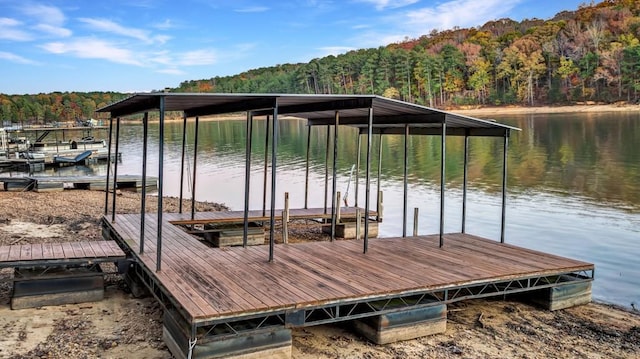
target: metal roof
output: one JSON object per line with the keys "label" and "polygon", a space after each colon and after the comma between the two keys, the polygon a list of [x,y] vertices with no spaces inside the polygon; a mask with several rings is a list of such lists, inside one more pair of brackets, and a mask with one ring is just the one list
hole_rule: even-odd
{"label": "metal roof", "polygon": [[144,112],[159,110],[183,112],[187,117],[203,116],[250,111],[256,116],[270,115],[274,113],[307,119],[310,125],[321,125],[334,124],[338,113],[339,124],[359,127],[363,132],[367,130],[369,121],[369,109],[373,110],[373,132],[387,134],[404,133],[406,125],[411,134],[442,134],[442,125],[446,123],[446,135],[494,136],[508,136],[510,131],[520,129],[491,121],[479,119],[414,104],[373,95],[316,95],[294,94],[227,94],[205,93],[169,93],[159,92],[135,94],[123,100],[98,109],[97,112],[110,112],[111,117],[122,117]]}

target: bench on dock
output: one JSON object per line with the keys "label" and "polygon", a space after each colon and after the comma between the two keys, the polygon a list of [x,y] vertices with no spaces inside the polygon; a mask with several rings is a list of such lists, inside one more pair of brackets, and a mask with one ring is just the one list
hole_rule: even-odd
{"label": "bench on dock", "polygon": [[[244,224],[244,211],[218,211],[214,212],[200,212],[195,214],[193,219],[188,213],[166,213],[165,217],[169,223],[183,227],[187,233],[201,236],[215,247],[241,245],[243,244],[243,228],[237,225]],[[288,229],[287,222],[294,220],[310,220],[322,222],[332,219],[331,209],[319,208],[299,209],[275,209],[275,219],[282,222],[283,242],[288,242]],[[342,207],[337,209],[335,214],[338,222],[336,236],[343,238],[356,238],[355,229],[358,215],[364,220],[364,209],[356,207]],[[249,230],[248,245],[257,245],[264,244],[264,230],[255,223],[269,223],[271,211],[251,210],[248,213]],[[379,218],[377,211],[369,210],[370,226],[369,236],[376,237],[378,233],[377,222]],[[324,231],[331,234],[329,225],[325,225]],[[195,229],[194,226],[202,226],[202,229]]]}
{"label": "bench on dock", "polygon": [[126,259],[125,254],[115,241],[85,241],[83,242],[45,243],[0,246],[0,269],[7,268],[14,268],[13,285],[13,291],[11,299],[11,309],[29,308],[50,305],[57,305],[101,300],[104,296],[104,280],[102,271],[99,264],[104,263],[122,261]]}

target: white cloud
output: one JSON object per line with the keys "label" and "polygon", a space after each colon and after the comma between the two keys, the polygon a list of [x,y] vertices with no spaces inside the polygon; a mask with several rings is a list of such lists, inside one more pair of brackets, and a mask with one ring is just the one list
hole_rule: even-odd
{"label": "white cloud", "polygon": [[149,43],[153,42],[153,39],[150,37],[149,32],[141,29],[126,27],[119,24],[110,20],[105,19],[83,18],[79,18],[78,20],[88,25],[92,29],[96,30],[133,38]]}
{"label": "white cloud", "polygon": [[153,37],[153,41],[160,44],[164,44],[173,38],[172,36],[164,35],[157,35]]}
{"label": "white cloud", "polygon": [[58,37],[68,37],[72,35],[72,32],[68,29],[61,27],[57,27],[52,25],[46,24],[40,24],[35,26],[36,29],[41,31],[52,35]]}
{"label": "white cloud", "polygon": [[216,63],[217,59],[217,56],[214,50],[210,49],[203,49],[199,50],[188,51],[183,53],[179,53],[176,55],[177,59],[177,63],[184,66],[195,66],[210,65]]}
{"label": "white cloud", "polygon": [[52,42],[42,45],[42,49],[54,54],[68,54],[79,58],[96,59],[101,59],[117,63],[139,66],[143,66],[143,64],[129,49],[120,48],[113,44],[103,40],[92,38],[80,38],[67,42]]}
{"label": "white cloud", "polygon": [[250,7],[242,8],[234,10],[235,12],[242,13],[252,13],[265,12],[269,10],[269,8],[265,6],[252,6],[254,7]]}
{"label": "white cloud", "polygon": [[399,19],[400,23],[404,23],[408,29],[412,29],[411,35],[425,34],[434,29],[441,30],[450,29],[456,26],[461,27],[469,27],[481,25],[490,20],[500,18],[508,14],[521,0],[485,0],[481,1],[473,0],[456,0],[443,3],[434,7],[427,7],[405,13],[402,19]]}
{"label": "white cloud", "polygon": [[20,64],[36,65],[38,64],[37,62],[23,57],[9,52],[0,51],[0,59],[9,61]]}
{"label": "white cloud", "polygon": [[21,10],[22,12],[31,17],[35,18],[38,22],[55,26],[60,26],[64,24],[65,20],[65,16],[63,12],[57,7],[39,4],[27,3]]}
{"label": "white cloud", "polygon": [[156,71],[159,73],[167,74],[172,75],[183,75],[187,74],[183,71],[176,68],[165,68],[167,69],[163,69]]}
{"label": "white cloud", "polygon": [[375,6],[376,10],[384,10],[388,8],[393,9],[404,7],[418,2],[420,0],[357,0],[361,2],[369,3]]}
{"label": "white cloud", "polygon": [[4,18],[0,18],[0,39],[15,41],[28,41],[33,40],[33,36],[29,33],[19,28],[23,23],[19,21],[11,18],[6,18],[2,17]]}
{"label": "white cloud", "polygon": [[176,27],[176,23],[175,25],[174,22],[169,19],[165,19],[163,22],[152,25],[155,28],[163,30],[171,29]]}

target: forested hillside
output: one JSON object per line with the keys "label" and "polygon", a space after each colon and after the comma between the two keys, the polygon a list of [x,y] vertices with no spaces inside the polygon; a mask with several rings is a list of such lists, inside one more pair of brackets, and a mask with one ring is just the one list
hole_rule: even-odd
{"label": "forested hillside", "polygon": [[564,103],[579,101],[637,101],[640,87],[640,2],[635,0],[608,0],[596,5],[584,6],[576,11],[565,11],[546,21],[535,19],[518,22],[508,19],[492,21],[478,28],[450,30],[430,33],[417,39],[374,49],[352,51],[343,55],[320,58],[304,64],[289,64],[252,70],[233,76],[183,82],[177,91],[194,92],[262,92],[345,94],[361,93],[382,95],[430,106],[441,107],[469,104],[511,104],[534,105]]}
{"label": "forested hillside", "polygon": [[[623,101],[638,102],[640,92],[640,0],[606,0],[601,3],[583,6],[575,11],[565,11],[548,20],[531,19],[518,22],[508,19],[493,20],[477,28],[436,31],[418,38],[378,48],[352,51],[342,55],[314,59],[308,63],[286,64],[251,70],[237,75],[182,82],[175,92],[366,94],[376,94],[434,107],[447,108],[465,105],[502,105],[507,104],[530,105],[563,104],[585,101],[610,102]],[[89,93],[59,93],[32,95],[0,95],[0,118],[4,121],[60,121],[91,117],[95,108],[123,98],[126,94],[93,92]]]}

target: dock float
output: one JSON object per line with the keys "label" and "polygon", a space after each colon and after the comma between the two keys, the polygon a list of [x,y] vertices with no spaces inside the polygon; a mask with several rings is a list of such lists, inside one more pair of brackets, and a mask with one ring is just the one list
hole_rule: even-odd
{"label": "dock float", "polygon": [[12,309],[19,309],[103,300],[104,294],[104,281],[103,274],[99,263],[125,261],[125,254],[115,241],[84,241],[82,242],[47,243],[0,246],[0,268],[14,268],[12,297],[10,303]]}
{"label": "dock float", "polygon": [[[2,183],[4,191],[15,191],[19,192],[23,191],[50,192],[62,191],[66,189],[77,189],[100,190],[104,191],[106,187],[106,176],[30,176],[28,177],[0,177],[0,183]],[[117,178],[116,189],[140,191],[142,184],[142,177],[138,175],[122,175]],[[147,177],[147,190],[153,190],[157,188],[157,177]],[[112,183],[109,184],[112,188]]]}

